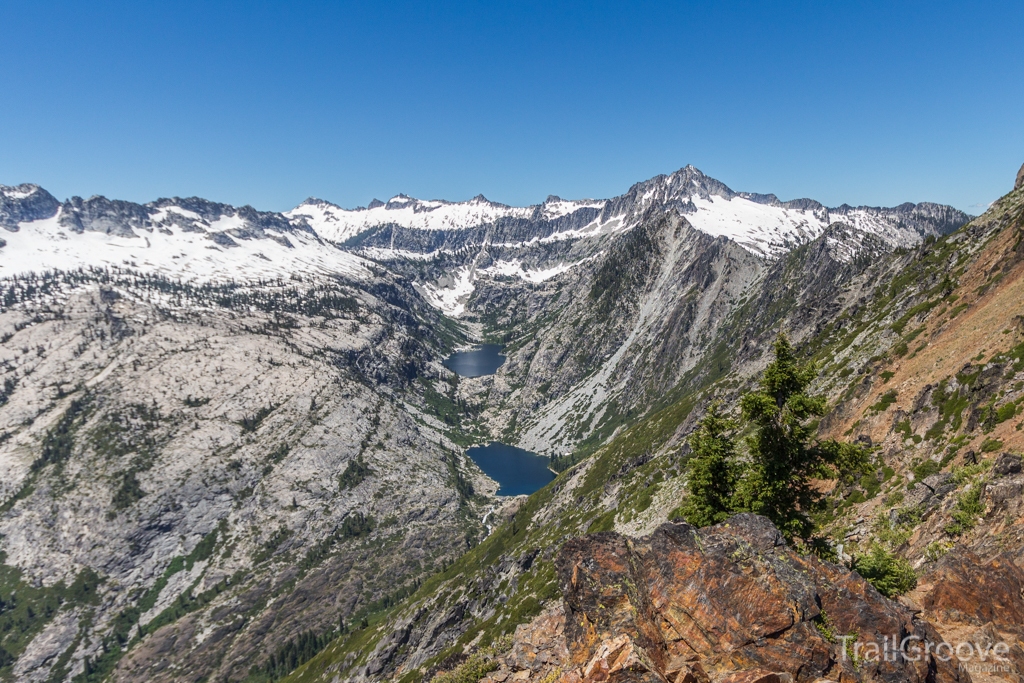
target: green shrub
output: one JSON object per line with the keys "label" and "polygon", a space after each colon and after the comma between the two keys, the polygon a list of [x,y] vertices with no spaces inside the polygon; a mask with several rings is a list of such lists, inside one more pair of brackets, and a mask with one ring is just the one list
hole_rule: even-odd
{"label": "green shrub", "polygon": [[263,421],[267,417],[278,407],[272,404],[259,409],[252,415],[245,415],[239,424],[241,426],[244,433],[248,433],[255,432]]}
{"label": "green shrub", "polygon": [[935,474],[941,471],[941,469],[938,463],[930,459],[926,459],[922,463],[915,465],[912,469],[916,480],[919,481],[933,474]]}
{"label": "green shrub", "polygon": [[961,486],[968,482],[976,476],[985,472],[991,467],[991,461],[984,460],[978,463],[955,467],[952,472],[954,482],[957,486]]}
{"label": "green shrub", "polygon": [[926,547],[925,554],[926,557],[929,561],[934,562],[939,560],[952,548],[952,544],[941,541],[933,541]]}
{"label": "green shrub", "polygon": [[887,550],[880,544],[875,543],[871,548],[869,552],[856,558],[853,567],[858,573],[881,593],[887,597],[894,598],[913,589],[917,583],[917,577],[909,562],[905,559]]}
{"label": "green shrub", "polygon": [[1013,403],[1007,403],[999,408],[996,413],[996,422],[1001,423],[1014,417],[1017,411],[1017,406]]}
{"label": "green shrub", "polygon": [[134,471],[130,471],[122,475],[122,481],[112,500],[113,507],[117,510],[122,510],[130,506],[145,496]]}
{"label": "green shrub", "polygon": [[837,639],[833,625],[824,609],[822,609],[817,616],[812,620],[816,628],[829,643],[835,643]]}
{"label": "green shrub", "polygon": [[986,438],[981,446],[981,451],[986,453],[990,452],[994,452],[1000,450],[1003,446],[1003,442],[997,439]]}
{"label": "green shrub", "polygon": [[876,473],[869,473],[862,476],[860,480],[859,485],[863,488],[868,499],[873,498],[877,495],[881,488],[881,484]]}
{"label": "green shrub", "polygon": [[907,542],[922,519],[922,509],[918,506],[903,506],[895,509],[894,519],[884,513],[880,513],[874,524],[877,540],[887,548],[897,548]]}
{"label": "green shrub", "polygon": [[268,456],[268,459],[273,463],[278,463],[284,459],[290,453],[290,446],[282,443],[273,449]]}
{"label": "green shrub", "polygon": [[877,412],[883,412],[891,405],[895,403],[897,398],[897,390],[889,390],[882,395],[877,403],[870,406],[870,410]]}
{"label": "green shrub", "polygon": [[339,489],[343,491],[349,489],[354,488],[366,479],[376,473],[363,461],[361,456],[358,456],[354,459],[349,461],[345,469],[339,477]]}
{"label": "green shrub", "polygon": [[957,536],[967,533],[976,526],[977,518],[983,514],[985,509],[980,497],[981,491],[980,486],[974,486],[960,494],[951,514],[953,520],[944,529],[950,535]]}
{"label": "green shrub", "polygon": [[497,669],[499,665],[494,657],[510,649],[512,644],[512,637],[507,635],[499,638],[490,646],[472,654],[467,659],[450,671],[438,674],[432,679],[432,683],[476,683],[488,673]]}
{"label": "green shrub", "polygon": [[884,505],[888,507],[894,507],[902,503],[905,497],[904,493],[902,491],[896,490],[887,495],[884,500]]}

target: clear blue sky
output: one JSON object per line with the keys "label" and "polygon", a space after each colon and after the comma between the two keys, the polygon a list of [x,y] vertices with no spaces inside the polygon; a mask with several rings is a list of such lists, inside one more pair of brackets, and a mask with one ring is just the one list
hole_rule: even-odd
{"label": "clear blue sky", "polygon": [[691,163],[737,190],[773,192],[785,199],[808,196],[832,205],[940,201],[975,213],[1010,188],[1024,157],[1024,2],[706,2],[454,3],[244,2],[0,2],[0,183],[37,182],[59,197],[98,194],[138,201],[187,194],[270,210],[288,209],[312,194],[350,207],[402,192],[423,198],[465,199],[479,193],[508,204],[537,203],[550,193],[570,198],[613,196],[635,182]]}

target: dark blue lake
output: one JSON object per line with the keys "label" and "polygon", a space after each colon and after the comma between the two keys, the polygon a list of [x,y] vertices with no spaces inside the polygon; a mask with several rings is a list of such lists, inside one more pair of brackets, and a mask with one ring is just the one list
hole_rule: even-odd
{"label": "dark blue lake", "polygon": [[467,351],[460,351],[453,354],[444,361],[443,365],[461,376],[468,377],[476,377],[494,374],[499,367],[504,363],[506,357],[501,354],[502,346],[497,344],[484,344]]}
{"label": "dark blue lake", "polygon": [[486,474],[499,483],[498,495],[509,496],[530,494],[538,490],[555,478],[555,474],[548,469],[549,460],[526,450],[492,441],[489,445],[470,447],[466,452]]}

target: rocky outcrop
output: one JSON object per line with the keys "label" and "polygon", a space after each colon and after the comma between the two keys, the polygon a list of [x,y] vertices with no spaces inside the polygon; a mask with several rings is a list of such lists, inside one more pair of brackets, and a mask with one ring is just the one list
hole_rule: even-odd
{"label": "rocky outcrop", "polygon": [[1009,555],[1000,555],[986,562],[966,548],[957,548],[941,559],[927,578],[928,582],[922,602],[927,614],[943,621],[955,621],[981,626],[992,624],[998,629],[1024,636],[1024,572]]}
{"label": "rocky outcrop", "polygon": [[565,613],[560,605],[553,605],[529,623],[521,625],[515,631],[512,648],[497,661],[497,669],[481,680],[481,683],[510,683],[514,681],[545,681],[552,683],[561,675],[569,657],[565,639]]}
{"label": "rocky outcrop", "polygon": [[939,560],[932,569],[923,576],[916,591],[905,599],[907,603],[921,608],[923,617],[933,624],[946,642],[956,644],[962,649],[961,669],[969,673],[975,683],[1017,683],[1024,679],[1024,572],[1015,562],[1012,553],[1003,553],[987,560],[961,545]]}
{"label": "rocky outcrop", "polygon": [[566,616],[565,636],[569,655],[563,680],[602,681],[811,681],[826,677],[832,680],[939,681],[969,680],[958,671],[957,662],[922,654],[916,662],[892,650],[905,638],[938,644],[942,641],[933,627],[904,606],[882,596],[853,570],[795,553],[766,518],[741,514],[715,527],[699,530],[685,523],[666,523],[646,538],[632,539],[609,531],[567,542],[558,559],[559,578],[564,592]]}
{"label": "rocky outcrop", "polygon": [[51,217],[56,214],[60,206],[60,202],[48,192],[39,186],[31,184],[24,184],[12,187],[0,185],[0,226],[11,231],[17,231],[21,222],[29,222]]}
{"label": "rocky outcrop", "polygon": [[1014,188],[1016,190],[1021,189],[1024,185],[1024,164],[1022,164],[1021,168],[1018,172],[1015,183]]}

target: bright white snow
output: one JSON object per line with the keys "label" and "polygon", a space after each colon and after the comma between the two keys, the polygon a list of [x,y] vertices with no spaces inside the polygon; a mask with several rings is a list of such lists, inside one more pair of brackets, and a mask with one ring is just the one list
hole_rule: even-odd
{"label": "bright white snow", "polygon": [[822,221],[811,211],[803,211],[761,204],[739,197],[728,199],[718,196],[714,196],[707,200],[697,197],[691,198],[698,211],[686,215],[687,220],[698,230],[714,236],[723,236],[733,240],[754,253],[771,256],[787,250],[784,244],[813,239],[827,227],[827,222]]}
{"label": "bright white snow", "polygon": [[[57,224],[59,214],[51,219],[22,223],[18,232],[0,231],[0,235],[7,243],[0,251],[0,277],[51,270],[71,270],[87,267],[119,266],[188,281],[254,281],[260,279],[288,279],[291,274],[342,274],[358,278],[369,276],[368,263],[363,259],[323,243],[310,234],[299,231],[286,235],[291,248],[270,239],[231,239],[239,246],[226,248],[217,244],[204,232],[187,232],[174,225],[168,234],[159,230],[148,231],[138,230],[138,237],[120,237],[97,232],[76,233]],[[236,216],[227,216],[214,223],[218,227],[240,227],[244,221]]]}
{"label": "bright white snow", "polygon": [[0,194],[11,199],[23,199],[28,197],[35,193],[36,188],[32,187],[26,190],[22,190],[17,187],[4,187],[0,189]]}
{"label": "bright white snow", "polygon": [[466,266],[458,269],[452,276],[443,278],[435,284],[426,283],[419,287],[419,291],[430,304],[453,317],[457,317],[465,312],[465,305],[474,290],[474,267]]}
{"label": "bright white snow", "polygon": [[513,207],[491,202],[480,197],[464,202],[455,203],[433,200],[421,200],[399,195],[382,205],[371,208],[346,210],[324,201],[310,201],[284,213],[291,219],[304,218],[322,238],[335,242],[342,242],[369,229],[387,225],[395,225],[410,229],[435,230],[454,230],[471,228],[492,223],[503,218],[531,218],[539,207],[541,218],[550,220],[564,216],[583,208],[602,208],[606,202],[587,200],[578,201],[556,200],[548,201],[538,207]]}

